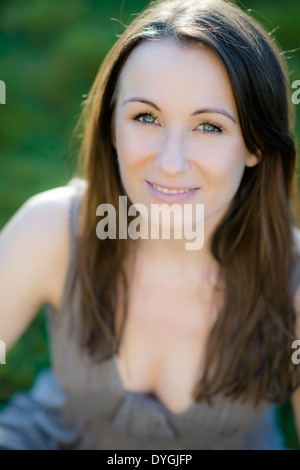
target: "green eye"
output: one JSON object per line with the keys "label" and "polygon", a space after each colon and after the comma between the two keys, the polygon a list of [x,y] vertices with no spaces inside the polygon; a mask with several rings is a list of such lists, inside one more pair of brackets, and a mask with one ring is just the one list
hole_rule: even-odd
{"label": "green eye", "polygon": [[145,115],[143,116],[142,117],[142,122],[150,123],[154,123],[155,122],[155,118],[153,116],[149,115]]}
{"label": "green eye", "polygon": [[157,117],[154,116],[150,113],[140,113],[140,114],[134,117],[133,119],[139,122],[146,124],[155,124],[156,122]]}
{"label": "green eye", "polygon": [[222,129],[221,127],[210,122],[204,122],[198,126],[198,129],[204,133],[209,134],[218,134],[222,133]]}
{"label": "green eye", "polygon": [[205,123],[204,125],[203,123],[203,130],[206,132],[215,132],[217,130],[216,126],[213,125],[209,123]]}

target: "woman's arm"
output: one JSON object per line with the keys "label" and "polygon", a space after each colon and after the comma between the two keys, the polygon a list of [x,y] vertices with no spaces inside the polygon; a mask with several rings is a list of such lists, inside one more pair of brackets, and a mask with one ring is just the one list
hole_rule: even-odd
{"label": "woman's arm", "polygon": [[41,193],[29,199],[16,213],[0,233],[0,340],[4,342],[8,351],[23,333],[44,302],[50,302],[55,306],[59,305],[62,294],[68,264],[69,246],[69,207],[74,189],[70,187],[62,187]]}

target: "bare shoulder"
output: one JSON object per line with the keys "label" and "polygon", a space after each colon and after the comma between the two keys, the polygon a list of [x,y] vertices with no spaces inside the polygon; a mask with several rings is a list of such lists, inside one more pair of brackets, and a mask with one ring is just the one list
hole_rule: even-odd
{"label": "bare shoulder", "polygon": [[[71,202],[76,190],[74,186],[70,185],[58,187],[48,190],[44,191],[33,196],[26,201],[23,205],[20,210],[20,214],[25,213],[29,216],[39,215],[39,218],[43,219],[43,217],[48,218],[52,213],[58,216],[66,216],[69,210]],[[55,223],[53,227],[58,227]],[[60,218],[57,220],[60,221]]]}
{"label": "bare shoulder", "polygon": [[22,233],[23,244],[32,252],[32,260],[40,259],[44,264],[45,272],[48,272],[45,298],[41,300],[52,303],[57,309],[60,303],[69,261],[70,243],[70,209],[72,201],[76,194],[77,188],[73,185],[67,185],[48,190],[37,194],[28,199],[15,215],[15,221],[12,221],[12,225],[15,225],[14,230],[19,239]]}
{"label": "bare shoulder", "polygon": [[44,242],[51,242],[50,237],[53,242],[61,240],[61,236],[65,234],[68,213],[74,192],[74,188],[67,186],[59,187],[39,193],[31,197],[20,207],[2,230],[0,239],[2,247],[7,244],[13,244],[15,239],[22,237],[24,242],[30,239],[32,243],[37,241],[42,236]]}
{"label": "bare shoulder", "polygon": [[[42,192],[31,197],[19,208],[0,233],[0,274],[1,282],[0,291],[2,302],[0,309],[0,325],[3,318],[2,332],[5,328],[8,343],[13,343],[21,330],[23,331],[43,302],[49,302],[56,307],[60,305],[69,259],[70,234],[69,223],[70,205],[77,189],[74,185],[67,185]],[[6,319],[10,319],[9,324]]]}
{"label": "bare shoulder", "polygon": [[17,236],[20,231],[24,232],[29,231],[33,237],[43,234],[59,235],[54,238],[61,239],[60,235],[66,234],[70,207],[72,200],[78,193],[78,188],[85,189],[85,182],[82,180],[74,179],[64,186],[58,187],[35,194],[26,201],[22,205],[8,222],[4,228],[0,233],[1,244],[9,236],[13,235]]}

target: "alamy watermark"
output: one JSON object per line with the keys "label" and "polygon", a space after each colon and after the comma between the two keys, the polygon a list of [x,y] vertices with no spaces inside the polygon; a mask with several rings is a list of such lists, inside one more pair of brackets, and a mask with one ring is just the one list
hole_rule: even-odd
{"label": "alamy watermark", "polygon": [[[98,238],[102,240],[107,238],[112,239],[117,239],[117,218],[119,222],[119,231],[118,235],[119,239],[127,239],[128,237],[134,240],[139,238],[144,239],[159,239],[161,234],[162,239],[181,239],[190,240],[185,243],[185,250],[198,250],[202,248],[204,243],[204,204],[182,204],[175,203],[171,205],[166,203],[158,204],[151,204],[150,210],[143,204],[137,203],[127,206],[127,196],[119,196],[118,218],[116,209],[112,204],[106,203],[97,206],[96,215],[103,217],[98,223],[96,227],[96,233]],[[128,217],[136,217],[128,223]]]}
{"label": "alamy watermark", "polygon": [[0,340],[0,364],[6,364],[6,346],[4,341]]}
{"label": "alamy watermark", "polygon": [[0,80],[0,104],[6,104],[6,86],[4,81]]}
{"label": "alamy watermark", "polygon": [[300,362],[300,340],[294,340],[291,346],[292,348],[297,350],[292,354],[291,359],[293,363],[293,364],[298,365]]}
{"label": "alamy watermark", "polygon": [[292,89],[296,89],[295,90],[292,94],[292,103],[296,105],[300,103],[300,80],[295,80],[292,84]]}

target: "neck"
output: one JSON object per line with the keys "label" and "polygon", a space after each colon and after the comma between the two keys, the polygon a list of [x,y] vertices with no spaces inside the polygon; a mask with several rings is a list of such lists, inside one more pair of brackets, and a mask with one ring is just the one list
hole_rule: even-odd
{"label": "neck", "polygon": [[[138,239],[136,245],[138,258],[143,262],[156,267],[157,271],[172,272],[172,278],[177,275],[179,279],[184,273],[194,273],[199,280],[215,279],[218,267],[216,261],[213,257],[210,251],[210,244],[213,230],[215,226],[209,221],[205,221],[203,233],[198,239],[192,240],[184,237],[177,239],[173,237],[166,239],[161,238],[157,239],[150,238],[144,239]],[[198,246],[201,237],[201,247]],[[188,245],[193,249],[187,249]]]}

